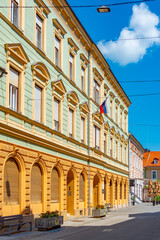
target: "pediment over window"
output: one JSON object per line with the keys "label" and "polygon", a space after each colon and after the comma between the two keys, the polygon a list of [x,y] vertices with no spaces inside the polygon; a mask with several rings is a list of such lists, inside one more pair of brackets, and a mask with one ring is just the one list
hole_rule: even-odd
{"label": "pediment over window", "polygon": [[89,111],[89,110],[88,106],[86,102],[83,103],[79,105],[80,111],[84,112],[86,115]]}
{"label": "pediment over window", "polygon": [[76,44],[72,39],[73,38],[68,38],[68,42],[75,52],[76,52],[80,49],[79,48]]}
{"label": "pediment over window", "polygon": [[44,2],[43,0],[35,0],[35,1],[42,10],[42,12],[43,10],[45,14],[48,15],[51,11],[50,10]]}
{"label": "pediment over window", "polygon": [[96,68],[93,68],[93,73],[94,73],[96,77],[99,77],[97,78],[101,81],[105,80],[104,79],[100,73]]}
{"label": "pediment over window", "polygon": [[54,91],[55,91],[61,95],[61,96],[65,94],[66,92],[66,90],[62,80],[58,80],[56,81],[52,81],[51,83],[53,92]]}
{"label": "pediment over window", "polygon": [[107,123],[106,121],[104,125],[105,129],[109,130],[110,128],[110,124],[109,126],[108,120]]}
{"label": "pediment over window", "polygon": [[75,93],[77,92],[71,91],[69,93],[68,91],[67,97],[68,101],[74,105],[77,105],[79,103],[79,99],[77,94]]}
{"label": "pediment over window", "polygon": [[7,61],[9,57],[11,57],[19,63],[23,65],[28,63],[29,61],[29,59],[21,44],[19,43],[15,44],[7,44],[3,45],[5,46],[5,49],[7,53]]}
{"label": "pediment over window", "polygon": [[118,131],[115,135],[115,136],[118,140],[120,137],[120,133]]}
{"label": "pediment over window", "polygon": [[110,132],[113,136],[115,134],[115,130],[114,126],[110,129]]}
{"label": "pediment over window", "polygon": [[58,30],[60,31],[63,36],[67,33],[66,31],[59,22],[56,18],[54,20],[53,18],[53,23],[57,29]]}
{"label": "pediment over window", "polygon": [[110,89],[106,83],[104,83],[104,89],[108,92]]}
{"label": "pediment over window", "polygon": [[97,111],[98,112],[93,113],[92,115],[93,119],[100,123],[101,124],[103,124],[104,120],[101,113]]}
{"label": "pediment over window", "polygon": [[122,134],[121,141],[122,142],[126,141],[125,140],[124,136]]}
{"label": "pediment over window", "polygon": [[50,75],[48,70],[46,66],[42,63],[40,62],[35,62],[37,63],[33,63],[31,67],[31,68],[33,72],[34,76],[36,76],[45,82],[46,82],[50,79]]}

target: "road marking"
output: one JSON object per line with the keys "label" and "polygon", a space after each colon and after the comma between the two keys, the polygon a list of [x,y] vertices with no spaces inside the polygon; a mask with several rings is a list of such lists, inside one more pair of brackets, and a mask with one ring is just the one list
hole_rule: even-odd
{"label": "road marking", "polygon": [[102,232],[110,232],[114,230],[112,229],[106,229],[102,230]]}

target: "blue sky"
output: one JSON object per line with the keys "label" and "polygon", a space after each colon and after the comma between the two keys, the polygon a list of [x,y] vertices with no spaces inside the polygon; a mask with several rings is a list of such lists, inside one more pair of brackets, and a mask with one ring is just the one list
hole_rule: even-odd
{"label": "blue sky", "polygon": [[[148,80],[160,80],[160,38],[152,39],[132,41],[118,41],[115,46],[113,42],[107,43],[110,41],[119,39],[121,33],[121,38],[129,38],[156,36],[160,36],[160,0],[157,0],[152,2],[146,2],[145,5],[135,4],[112,6],[110,13],[101,14],[97,12],[96,8],[73,8],[74,11],[94,42],[97,44],[102,41],[101,49],[105,55],[106,59],[119,82],[123,81]],[[130,97],[132,104],[129,109],[129,130],[140,142],[144,148],[147,148],[153,151],[160,150],[160,95],[156,95],[154,96]],[[151,93],[160,93],[160,82],[153,82],[149,83],[120,83],[128,96],[131,95]],[[105,0],[83,0],[79,1],[73,0],[68,0],[68,2],[71,6],[76,5],[104,5],[119,2],[125,2],[127,1],[110,0],[106,2]],[[133,12],[133,5],[134,7],[134,15]]]}

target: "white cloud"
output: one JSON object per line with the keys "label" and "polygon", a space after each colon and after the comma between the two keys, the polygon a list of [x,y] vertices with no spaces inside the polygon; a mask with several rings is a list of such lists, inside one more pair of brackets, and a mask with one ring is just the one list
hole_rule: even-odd
{"label": "white cloud", "polygon": [[143,38],[150,37],[160,36],[160,31],[158,28],[159,21],[159,17],[155,14],[150,11],[148,6],[146,4],[142,3],[138,6],[139,5],[134,5],[132,9],[133,13],[130,20],[129,26],[122,29],[118,41],[112,41],[106,42],[105,40],[98,42],[98,46],[101,51],[105,57],[124,66],[130,63],[136,63],[143,58],[143,57],[147,52],[147,50],[155,44],[160,46],[160,38],[152,38],[145,40],[139,40],[141,39],[124,41],[119,39]]}

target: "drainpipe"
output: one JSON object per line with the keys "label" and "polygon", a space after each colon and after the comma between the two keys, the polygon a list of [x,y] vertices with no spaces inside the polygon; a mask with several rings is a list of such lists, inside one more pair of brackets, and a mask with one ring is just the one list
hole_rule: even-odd
{"label": "drainpipe", "polygon": [[[90,111],[88,114],[88,215],[90,215]],[[88,56],[88,62],[89,60],[88,69],[88,108],[90,104],[90,51],[89,49]]]}

